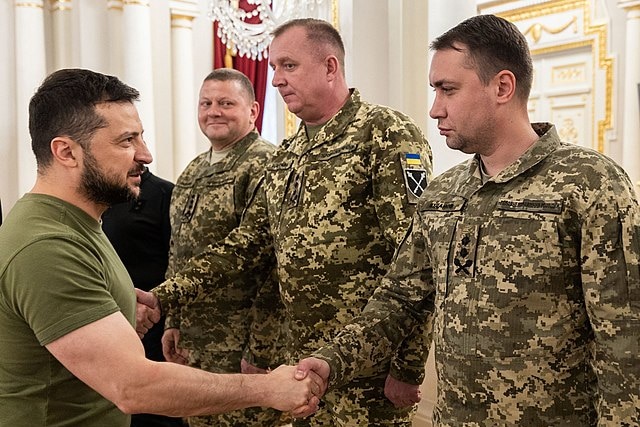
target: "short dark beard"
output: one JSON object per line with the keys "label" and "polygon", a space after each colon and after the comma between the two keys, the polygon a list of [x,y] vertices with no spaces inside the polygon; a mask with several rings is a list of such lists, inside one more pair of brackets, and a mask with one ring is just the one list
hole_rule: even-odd
{"label": "short dark beard", "polygon": [[96,160],[88,150],[85,150],[85,157],[84,168],[81,179],[80,190],[90,201],[102,205],[111,206],[111,205],[137,199],[138,195],[137,196],[127,184],[121,185],[108,180],[108,179],[99,169]]}

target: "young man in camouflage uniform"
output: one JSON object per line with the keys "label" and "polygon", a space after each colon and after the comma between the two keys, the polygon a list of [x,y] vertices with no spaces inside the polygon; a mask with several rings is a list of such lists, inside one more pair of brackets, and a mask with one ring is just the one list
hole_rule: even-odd
{"label": "young man in camouflage uniform", "polygon": [[[222,241],[232,229],[236,227],[264,171],[264,165],[275,147],[260,137],[254,125],[259,111],[251,82],[243,73],[231,69],[213,70],[205,79],[199,92],[198,119],[201,131],[210,140],[211,149],[199,155],[187,166],[178,179],[172,196],[170,212],[172,228],[169,263],[166,277],[171,277],[186,266],[188,260],[206,248],[208,244]],[[211,288],[205,297],[170,310],[163,339],[166,356],[171,361],[188,364],[211,372],[228,373],[240,373],[243,350],[247,347],[251,321],[255,314],[263,314],[254,307],[257,290],[267,280],[273,280],[273,269],[269,266],[227,289]],[[190,427],[219,426],[279,426],[280,413],[272,409],[252,408],[214,416],[189,418]],[[260,352],[261,368],[276,367],[284,361],[272,349],[278,341],[282,314],[281,304],[277,298],[257,323],[271,345]]]}
{"label": "young man in camouflage uniform", "polygon": [[532,83],[532,64],[526,40],[514,25],[493,15],[473,16],[432,42],[434,52],[429,79],[437,94],[431,112],[448,146],[476,156],[434,179],[416,208],[412,230],[402,245],[391,270],[357,322],[349,326],[334,344],[317,352],[319,359],[302,360],[301,365],[330,376],[329,387],[339,387],[356,373],[385,359],[388,348],[394,348],[415,323],[433,323],[438,393],[433,424],[440,426],[640,426],[638,404],[640,397],[640,212],[633,187],[624,171],[610,159],[590,149],[561,142],[554,126],[548,123],[529,124],[527,102]]}
{"label": "young man in camouflage uniform", "polygon": [[[165,308],[183,304],[209,292],[206,286],[224,289],[261,266],[277,264],[280,293],[286,312],[289,358],[295,361],[328,342],[363,309],[381,276],[385,274],[395,251],[409,224],[414,207],[431,171],[431,151],[422,133],[409,117],[392,109],[363,102],[357,90],[347,88],[344,73],[344,47],[339,33],[328,23],[313,19],[289,21],[275,31],[269,60],[274,72],[273,81],[290,110],[302,120],[297,134],[283,142],[268,164],[265,177],[239,228],[230,233],[224,244],[212,248],[204,255],[191,260],[189,268],[154,290]],[[419,400],[419,386],[425,372],[424,330],[418,329],[413,347],[401,347],[390,361],[371,368],[362,376],[325,395],[324,407],[311,419],[293,421],[294,425],[353,426],[377,425],[410,426],[414,403]]]}

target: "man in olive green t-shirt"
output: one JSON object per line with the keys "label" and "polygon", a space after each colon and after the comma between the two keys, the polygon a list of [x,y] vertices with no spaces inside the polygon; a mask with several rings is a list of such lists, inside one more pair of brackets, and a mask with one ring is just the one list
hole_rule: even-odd
{"label": "man in olive green t-shirt", "polygon": [[134,326],[136,317],[135,292],[127,272],[100,227],[100,217],[109,205],[138,196],[142,170],[153,159],[142,137],[143,130],[135,104],[139,92],[114,77],[79,69],[58,70],[47,77],[31,100],[29,126],[39,172],[33,189],[18,202],[0,229],[0,403],[0,426],[23,427],[44,426],[129,427],[129,414],[142,412],[178,416],[187,416],[217,413],[253,406],[271,407],[301,415],[317,408],[322,383],[317,375],[296,381],[294,367],[279,367],[267,375],[215,374],[176,364],[148,360]]}

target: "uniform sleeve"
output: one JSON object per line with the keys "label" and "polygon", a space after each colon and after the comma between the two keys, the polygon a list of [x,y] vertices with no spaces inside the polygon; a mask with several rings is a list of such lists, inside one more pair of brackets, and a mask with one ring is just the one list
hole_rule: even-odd
{"label": "uniform sleeve", "polygon": [[[399,113],[393,114],[390,110],[377,118],[373,138],[372,160],[373,166],[373,179],[374,196],[373,201],[379,222],[387,240],[391,242],[397,248],[408,227],[418,199],[432,174],[432,156],[430,147],[421,130],[407,117]],[[413,171],[422,173],[409,177]]]}
{"label": "uniform sleeve", "polygon": [[274,368],[286,362],[284,354],[286,339],[284,332],[284,306],[280,297],[277,275],[274,269],[269,277],[258,290],[257,294],[251,309],[251,319],[248,342],[242,358],[260,369]]}
{"label": "uniform sleeve", "polygon": [[[283,332],[284,320],[284,306],[281,300],[275,266],[275,258],[270,262],[263,262],[264,269],[259,274],[264,279],[258,288],[251,309],[251,315],[247,345],[243,353],[243,358],[253,365],[261,369],[274,368],[285,362],[283,355],[285,337]],[[262,176],[265,170],[265,162],[261,162],[252,168],[253,174],[247,193],[259,197],[265,197],[264,192],[257,193]],[[266,216],[266,204],[263,198],[259,203],[263,203]]]}
{"label": "uniform sleeve", "polygon": [[246,282],[251,282],[251,278],[256,272],[263,271],[274,262],[273,245],[269,230],[268,220],[262,187],[259,186],[253,199],[247,208],[240,225],[231,231],[223,241],[216,244],[211,244],[203,251],[190,259],[184,268],[175,275],[156,287],[151,291],[159,298],[164,312],[170,312],[206,296],[210,285],[230,290],[237,281]]}
{"label": "uniform sleeve", "polygon": [[[171,241],[171,196],[173,193],[174,184],[166,185],[166,193],[162,203],[163,220],[162,233],[164,237],[163,241],[166,242],[167,254],[169,254]],[[164,326],[165,329],[174,328],[180,328],[180,316],[177,316],[175,310],[171,310],[165,313]]]}
{"label": "uniform sleeve", "polygon": [[170,207],[171,197],[174,186],[171,182],[166,187],[166,191],[163,197],[162,204],[162,231],[164,246],[164,250],[168,257],[169,252],[170,248],[171,232],[170,211]]}
{"label": "uniform sleeve", "polygon": [[618,176],[602,187],[594,198],[595,202],[586,213],[582,223],[581,242],[582,262],[581,275],[586,308],[595,338],[594,358],[600,401],[597,405],[600,425],[640,425],[638,406],[640,398],[640,212],[632,187],[626,176]]}
{"label": "uniform sleeve", "polygon": [[[250,313],[247,347],[243,350],[243,358],[253,365],[263,369],[274,368],[284,363],[283,354],[283,339],[284,307],[280,298],[278,281],[275,269],[275,257],[271,262],[266,259],[263,263],[264,269],[256,269],[254,277],[258,283],[257,290],[253,298]],[[255,151],[250,153],[250,167],[247,171],[248,182],[244,191],[243,206],[249,206],[254,197],[262,197],[264,193],[256,194],[263,177],[267,162],[273,151],[273,146],[262,145]],[[245,207],[244,217],[247,213]]]}
{"label": "uniform sleeve", "polygon": [[[399,354],[398,347],[405,344],[416,330],[429,331],[434,311],[434,288],[432,278],[432,271],[428,261],[423,239],[419,229],[412,227],[401,245],[389,272],[371,298],[360,316],[344,328],[331,344],[318,350],[313,356],[326,360],[331,367],[330,387],[338,387],[345,384],[358,375],[358,371],[365,371]],[[426,360],[428,353],[428,347],[420,349],[419,353]],[[415,222],[419,221],[416,215]]]}
{"label": "uniform sleeve", "polygon": [[[429,145],[420,129],[407,117],[399,113],[384,120],[385,124],[380,142],[376,146],[381,149],[374,155],[376,166],[374,180],[374,188],[376,211],[381,225],[387,239],[393,242],[396,250],[407,229],[418,198],[426,187],[432,173],[432,155]],[[418,325],[404,341],[391,360],[391,375],[395,378],[407,383],[420,384],[424,379],[427,350],[430,346],[430,336],[425,325]]]}

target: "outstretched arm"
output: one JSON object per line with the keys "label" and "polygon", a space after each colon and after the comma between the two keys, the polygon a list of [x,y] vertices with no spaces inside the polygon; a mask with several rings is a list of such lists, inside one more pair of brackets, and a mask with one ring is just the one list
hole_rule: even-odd
{"label": "outstretched arm", "polygon": [[[398,249],[409,226],[420,196],[430,180],[432,172],[432,157],[430,148],[423,134],[415,123],[408,117],[400,113],[388,112],[378,149],[373,150],[374,154],[373,158],[379,172],[374,174],[373,181],[376,195],[374,199],[379,222],[388,240]],[[419,387],[424,378],[426,359],[431,337],[427,332],[426,325],[419,324],[414,327],[402,342],[391,358],[389,374],[385,387],[385,396],[398,407],[409,406],[420,400]]]}
{"label": "outstretched arm", "polygon": [[324,387],[324,383],[318,375],[312,373],[302,380],[294,379],[296,368],[283,366],[266,375],[216,374],[172,363],[150,361],[146,359],[142,345],[131,326],[119,311],[73,331],[47,345],[47,349],[74,375],[115,404],[125,413],[153,413],[172,416],[189,416],[219,413],[254,406],[272,407],[280,410],[306,414],[316,409],[319,401],[316,396]]}
{"label": "outstretched arm", "polygon": [[[408,334],[419,325],[429,325],[434,309],[434,286],[428,253],[419,225],[421,221],[417,213],[414,217],[414,223],[402,244],[389,272],[368,302],[361,314],[350,324],[345,326],[332,342],[316,351],[313,355],[327,361],[331,367],[329,381],[332,387],[343,385],[363,370],[389,360]],[[428,348],[422,349],[425,359]]]}

